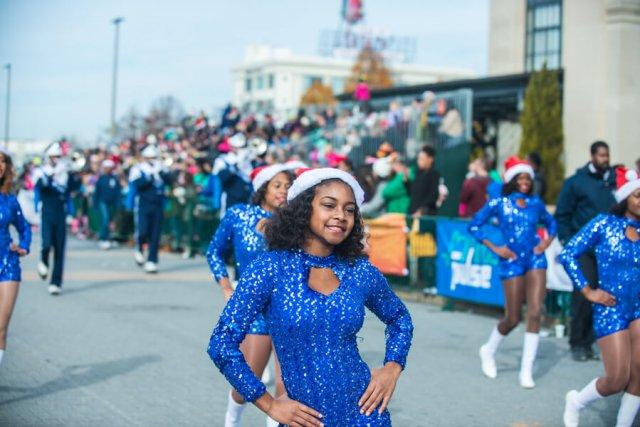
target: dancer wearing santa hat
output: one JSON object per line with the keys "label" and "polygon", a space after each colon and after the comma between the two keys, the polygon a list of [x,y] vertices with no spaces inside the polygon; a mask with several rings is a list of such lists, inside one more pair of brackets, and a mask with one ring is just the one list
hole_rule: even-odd
{"label": "dancer wearing santa hat", "polygon": [[[620,168],[616,170],[617,179],[616,204],[609,214],[600,214],[581,229],[566,245],[560,257],[574,284],[593,305],[593,323],[606,374],[593,380],[580,391],[572,390],[567,393],[563,421],[566,426],[578,426],[579,411],[595,400],[624,391],[617,417],[616,427],[631,426],[640,406],[640,180],[636,171]],[[597,289],[591,287],[580,268],[578,258],[588,251],[594,251],[600,280]]]}
{"label": "dancer wearing santa hat", "polygon": [[[551,243],[556,233],[556,223],[552,216],[548,213],[542,200],[531,194],[534,172],[531,164],[512,155],[505,163],[504,184],[501,196],[488,201],[485,205],[472,219],[469,230],[472,235],[500,257],[499,269],[504,291],[505,305],[505,316],[492,331],[488,341],[480,347],[479,353],[483,373],[490,378],[496,378],[497,370],[494,356],[500,343],[519,323],[523,304],[527,303],[526,326],[519,378],[520,385],[524,388],[535,388],[532,372],[538,346],[541,314],[546,288],[546,272],[547,264],[544,252]],[[482,228],[492,218],[497,218],[505,243],[500,247],[487,238]],[[548,238],[542,240],[538,234],[538,227],[541,223],[547,228]]]}
{"label": "dancer wearing santa hat", "polygon": [[[287,205],[277,211],[266,227],[265,236],[270,250],[260,255],[244,271],[234,295],[227,304],[211,337],[208,352],[216,365],[229,381],[243,396],[282,425],[299,426],[391,426],[387,407],[405,364],[411,342],[413,327],[408,310],[391,289],[386,280],[363,254],[364,230],[359,210],[365,194],[351,174],[337,169],[323,168],[303,172],[294,182],[288,192]],[[239,352],[239,347],[258,313],[263,313],[280,360],[287,394],[275,399],[271,396]],[[383,367],[371,370],[358,354],[357,335],[363,324],[366,306],[386,325],[386,353]]]}
{"label": "dancer wearing santa hat", "polygon": [[[288,189],[294,177],[288,165],[278,164],[257,168],[251,173],[252,185],[255,192],[252,204],[235,204],[227,210],[208,248],[207,257],[214,278],[221,286],[225,299],[229,299],[233,291],[224,260],[229,250],[233,245],[238,276],[241,277],[248,264],[265,250],[263,231],[264,223],[286,200]],[[263,315],[258,314],[252,324],[240,348],[253,373],[259,376],[262,375],[270,356],[272,346]],[[236,390],[230,392],[225,420],[225,427],[238,426],[245,406],[245,400]],[[278,396],[284,394],[284,389],[279,372],[279,366],[276,361],[276,392]],[[267,425],[273,425],[273,421],[267,419]]]}

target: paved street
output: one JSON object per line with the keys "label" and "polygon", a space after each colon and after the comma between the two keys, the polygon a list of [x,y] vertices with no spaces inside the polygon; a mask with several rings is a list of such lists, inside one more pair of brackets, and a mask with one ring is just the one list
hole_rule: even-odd
{"label": "paved street", "polygon": [[[45,284],[34,274],[38,242],[24,264],[24,279],[12,322],[5,361],[0,370],[0,425],[28,426],[221,426],[229,387],[209,359],[205,351],[211,330],[223,306],[223,297],[211,281],[204,259],[184,260],[175,255],[161,254],[161,273],[155,276],[146,275],[134,265],[131,248],[120,248],[106,252],[97,251],[94,243],[72,240],[69,245],[64,293],[58,298],[47,295]],[[517,377],[523,328],[519,328],[505,342],[498,357],[499,375],[495,381],[485,379],[480,373],[477,349],[495,322],[494,318],[459,312],[444,312],[434,306],[410,303],[409,307],[415,324],[414,346],[390,407],[395,426],[560,426],[565,391],[585,384],[601,371],[600,363],[573,363],[568,355],[566,341],[553,338],[542,339],[535,375],[538,387],[527,392],[518,386]],[[360,350],[369,365],[378,365],[384,356],[383,325],[370,314],[361,333]],[[613,425],[619,397],[604,399],[582,413],[584,426]],[[245,426],[264,426],[264,415],[251,406],[244,415]]]}

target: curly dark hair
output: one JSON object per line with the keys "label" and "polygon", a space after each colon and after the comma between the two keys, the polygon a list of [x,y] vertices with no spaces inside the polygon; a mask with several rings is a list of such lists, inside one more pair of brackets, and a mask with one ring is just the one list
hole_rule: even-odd
{"label": "curly dark hair", "polygon": [[[309,232],[310,220],[312,213],[312,202],[315,196],[315,191],[318,186],[337,181],[344,182],[337,179],[328,179],[304,191],[288,204],[277,211],[273,217],[266,222],[265,233],[267,244],[270,250],[281,250],[302,249]],[[352,261],[364,255],[364,228],[362,218],[358,207],[356,206],[354,226],[352,230],[345,240],[334,248],[333,254]]]}
{"label": "curly dark hair", "polygon": [[[252,205],[260,205],[264,202],[268,186],[270,182],[270,180],[262,185],[253,195],[251,201]],[[295,178],[295,174],[291,171],[287,170],[283,171],[289,179],[290,184]]]}
{"label": "curly dark hair", "polygon": [[[502,195],[505,196],[518,191],[518,185],[517,181],[520,174],[519,174],[514,177],[507,183],[504,183],[503,187],[502,188]],[[531,195],[533,191],[533,180],[530,176],[531,184],[532,184],[529,188],[527,195]]]}
{"label": "curly dark hair", "polygon": [[5,195],[11,193],[13,189],[13,182],[15,173],[11,156],[8,154],[0,151],[0,156],[2,156],[5,162],[5,170],[4,174],[0,180],[0,193],[5,194]]}

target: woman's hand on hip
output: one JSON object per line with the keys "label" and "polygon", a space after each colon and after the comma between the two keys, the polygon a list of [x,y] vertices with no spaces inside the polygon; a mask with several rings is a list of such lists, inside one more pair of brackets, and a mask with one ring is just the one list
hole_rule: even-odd
{"label": "woman's hand on hip", "polygon": [[319,427],[324,426],[321,420],[322,416],[319,412],[301,403],[291,399],[288,396],[284,395],[278,398],[273,400],[272,404],[266,414],[277,422],[293,427]]}
{"label": "woman's hand on hip", "polygon": [[21,257],[26,255],[27,253],[27,251],[23,248],[14,243],[13,242],[10,246],[10,250],[17,253]]}
{"label": "woman's hand on hip", "polygon": [[402,370],[401,366],[395,362],[387,362],[384,367],[377,369],[371,370],[371,379],[367,388],[359,400],[358,404],[360,407],[360,414],[370,415],[377,407],[379,413],[384,412],[395,390],[396,384]]}
{"label": "woman's hand on hip", "polygon": [[505,245],[503,246],[497,246],[493,248],[493,251],[500,257],[504,259],[513,260],[517,259],[517,255],[510,249]]}
{"label": "woman's hand on hip", "polygon": [[615,306],[617,302],[616,297],[605,291],[601,289],[593,289],[586,285],[582,292],[586,299],[593,303],[602,305],[610,307]]}
{"label": "woman's hand on hip", "polygon": [[230,279],[226,277],[222,277],[219,281],[220,286],[222,290],[225,301],[229,300],[233,292],[233,289],[231,285]]}

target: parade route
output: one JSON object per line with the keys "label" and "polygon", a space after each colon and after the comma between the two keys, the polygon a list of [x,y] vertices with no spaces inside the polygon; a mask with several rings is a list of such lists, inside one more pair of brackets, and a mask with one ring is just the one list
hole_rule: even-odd
{"label": "parade route", "polygon": [[[134,264],[132,248],[123,247],[100,252],[94,243],[71,238],[68,245],[63,292],[60,297],[51,297],[35,272],[39,246],[36,238],[31,253],[23,262],[23,280],[9,332],[8,347],[0,373],[0,426],[222,426],[229,387],[205,352],[211,331],[223,306],[222,294],[212,281],[204,257],[184,261],[179,255],[161,254],[158,275],[147,275]],[[497,355],[498,378],[490,381],[481,375],[477,351],[495,323],[495,318],[462,312],[444,312],[438,307],[424,304],[408,303],[415,327],[413,346],[390,407],[394,426],[561,426],[565,392],[581,387],[603,371],[601,362],[576,363],[571,360],[566,339],[542,338],[534,373],[537,387],[531,391],[520,388],[517,378],[524,329],[522,325],[507,338]],[[384,356],[384,325],[368,312],[365,325],[359,336],[360,352],[370,366],[379,366]],[[613,425],[620,397],[599,400],[581,414],[581,426]],[[264,426],[266,418],[254,407],[249,407],[243,416],[244,426]]]}

